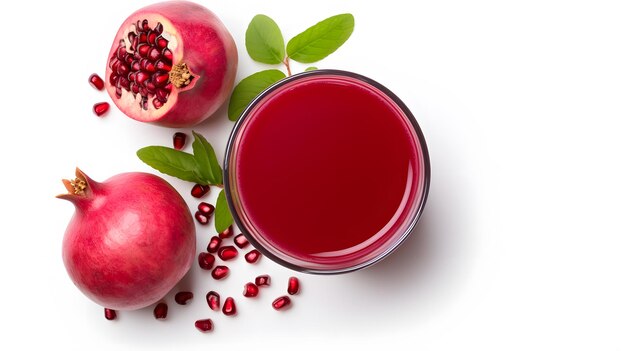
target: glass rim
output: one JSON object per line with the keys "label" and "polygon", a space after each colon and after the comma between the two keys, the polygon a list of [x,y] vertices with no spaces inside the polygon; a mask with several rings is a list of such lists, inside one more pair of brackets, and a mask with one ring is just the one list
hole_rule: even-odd
{"label": "glass rim", "polygon": [[[271,85],[256,96],[241,113],[232,130],[227,142],[224,158],[223,176],[225,197],[234,220],[240,230],[252,245],[264,255],[283,266],[299,272],[315,274],[328,275],[352,272],[372,265],[380,261],[389,255],[403,243],[415,228],[423,212],[429,194],[431,171],[429,153],[423,133],[413,114],[397,95],[381,84],[365,76],[345,70],[327,69],[317,69],[298,73],[282,79]],[[231,189],[232,185],[230,180],[231,170],[231,160],[236,139],[246,120],[257,105],[270,94],[285,85],[301,79],[314,76],[341,76],[355,79],[370,85],[389,98],[402,112],[416,133],[418,144],[418,157],[422,156],[423,166],[423,190],[417,199],[418,203],[415,213],[406,218],[407,226],[402,233],[396,234],[384,250],[373,257],[363,262],[343,268],[323,269],[316,269],[302,266],[286,260],[276,255],[259,242],[244,224],[237,210]]]}

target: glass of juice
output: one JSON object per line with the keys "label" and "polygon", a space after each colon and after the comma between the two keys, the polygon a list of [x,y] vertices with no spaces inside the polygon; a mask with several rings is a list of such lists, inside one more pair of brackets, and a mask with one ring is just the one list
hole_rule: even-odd
{"label": "glass of juice", "polygon": [[247,107],[234,127],[227,146],[224,171],[226,197],[236,223],[250,242],[266,256],[287,267],[304,272],[322,274],[345,273],[366,267],[387,256],[403,242],[414,228],[424,208],[430,182],[430,162],[424,137],[414,117],[404,103],[387,88],[368,78],[351,72],[335,70],[315,70],[294,75],[280,81],[259,94]]}

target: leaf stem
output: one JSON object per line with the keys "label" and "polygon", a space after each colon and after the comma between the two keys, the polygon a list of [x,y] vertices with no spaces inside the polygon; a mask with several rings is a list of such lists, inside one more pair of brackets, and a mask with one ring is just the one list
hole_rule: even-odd
{"label": "leaf stem", "polygon": [[285,65],[287,70],[288,76],[290,76],[292,75],[290,67],[290,63],[288,55],[287,57],[286,55],[284,61],[283,59],[283,64]]}

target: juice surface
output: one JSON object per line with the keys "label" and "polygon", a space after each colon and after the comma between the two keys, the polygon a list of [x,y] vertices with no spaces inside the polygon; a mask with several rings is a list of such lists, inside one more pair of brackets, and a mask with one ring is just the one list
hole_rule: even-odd
{"label": "juice surface", "polygon": [[270,243],[284,253],[311,262],[324,262],[336,260],[357,259],[383,244],[407,216],[416,199],[416,189],[420,172],[417,160],[418,151],[415,133],[406,117],[391,100],[371,85],[353,78],[329,76],[313,77],[282,86],[269,95],[252,110],[240,137],[236,158],[236,181],[242,208],[254,229]]}

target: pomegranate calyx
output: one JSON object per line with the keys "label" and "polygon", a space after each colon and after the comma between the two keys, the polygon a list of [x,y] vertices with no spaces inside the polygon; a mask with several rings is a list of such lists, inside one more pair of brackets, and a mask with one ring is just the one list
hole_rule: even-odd
{"label": "pomegranate calyx", "polygon": [[70,180],[68,179],[63,179],[62,181],[65,187],[69,194],[62,194],[57,197],[63,197],[63,195],[73,195],[83,197],[87,196],[86,192],[90,189],[90,185],[89,178],[77,167],[75,173],[75,178]]}
{"label": "pomegranate calyx", "polygon": [[169,73],[169,81],[177,88],[181,88],[185,87],[190,84],[194,77],[191,73],[186,63],[178,63],[173,66]]}

